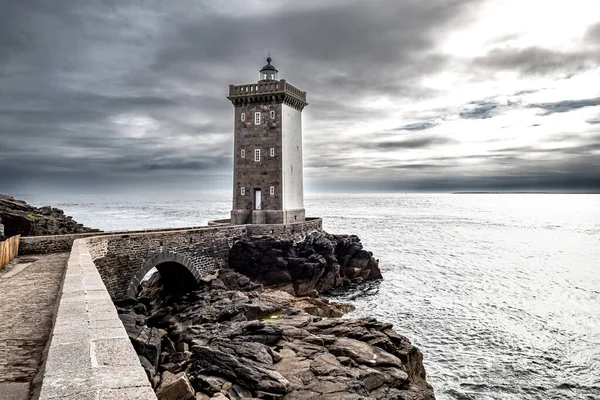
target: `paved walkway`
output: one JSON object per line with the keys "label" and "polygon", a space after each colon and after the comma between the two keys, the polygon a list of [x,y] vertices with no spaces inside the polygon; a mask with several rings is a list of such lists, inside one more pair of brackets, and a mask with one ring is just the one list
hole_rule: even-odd
{"label": "paved walkway", "polygon": [[0,274],[0,400],[25,400],[29,398],[30,386],[42,362],[43,351],[50,335],[56,300],[62,280],[69,254],[63,253],[40,256],[30,256],[22,257]]}

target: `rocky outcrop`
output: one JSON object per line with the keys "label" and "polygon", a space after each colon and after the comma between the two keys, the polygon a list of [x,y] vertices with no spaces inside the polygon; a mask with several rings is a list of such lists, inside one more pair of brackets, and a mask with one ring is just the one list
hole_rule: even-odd
{"label": "rocky outcrop", "polygon": [[38,208],[30,205],[24,201],[14,199],[13,197],[0,194],[0,240],[16,235],[29,236],[55,235],[79,233],[96,232],[100,230],[85,227],[73,220],[71,216],[66,216],[62,210],[48,206]]}
{"label": "rocky outcrop", "polygon": [[[392,325],[371,318],[353,319],[337,318],[352,307],[317,297],[298,297],[283,291],[265,287],[230,269],[225,269],[195,291],[187,293],[170,293],[161,286],[158,273],[145,283],[138,298],[117,304],[121,318],[143,362],[159,399],[184,398],[206,399],[353,400],[367,399],[430,400],[435,399],[431,387],[427,384],[420,351],[405,338],[392,330]],[[154,365],[158,337],[160,341],[158,364]],[[322,266],[323,275],[330,276],[330,270]],[[315,289],[322,288],[317,282]]]}
{"label": "rocky outcrop", "polygon": [[353,283],[358,283],[382,278],[378,263],[371,252],[364,250],[359,238],[354,235],[333,235],[322,232],[315,232],[299,243],[295,243],[290,240],[278,240],[272,237],[261,237],[237,241],[230,250],[229,264],[231,268],[268,287],[277,287],[297,296],[303,296],[327,292],[334,288]]}

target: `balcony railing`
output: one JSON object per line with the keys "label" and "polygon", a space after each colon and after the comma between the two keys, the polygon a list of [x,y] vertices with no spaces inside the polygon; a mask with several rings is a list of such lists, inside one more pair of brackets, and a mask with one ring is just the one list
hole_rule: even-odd
{"label": "balcony railing", "polygon": [[284,80],[278,81],[269,81],[240,85],[229,85],[229,98],[245,97],[250,96],[264,94],[286,94],[296,98],[306,103],[306,92],[299,89],[288,83]]}

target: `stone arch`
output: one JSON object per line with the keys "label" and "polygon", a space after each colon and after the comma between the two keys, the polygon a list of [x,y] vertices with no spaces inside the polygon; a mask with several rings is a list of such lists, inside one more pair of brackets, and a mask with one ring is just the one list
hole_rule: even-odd
{"label": "stone arch", "polygon": [[129,285],[127,293],[129,297],[134,297],[138,294],[138,289],[145,275],[151,270],[156,267],[163,277],[168,278],[167,271],[172,271],[171,278],[181,274],[189,283],[189,278],[193,278],[193,283],[199,284],[201,275],[200,270],[196,267],[191,259],[185,255],[167,250],[157,254],[146,261],[140,269],[136,272]]}

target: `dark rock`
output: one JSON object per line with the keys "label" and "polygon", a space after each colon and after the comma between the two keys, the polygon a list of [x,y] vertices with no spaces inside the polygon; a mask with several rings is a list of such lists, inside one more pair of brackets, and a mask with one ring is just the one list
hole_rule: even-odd
{"label": "dark rock", "polygon": [[141,364],[145,371],[150,382],[152,382],[153,379],[156,372],[155,366],[154,366],[149,362],[147,358],[143,356],[138,354],[139,359]]}
{"label": "dark rock", "polygon": [[[162,289],[160,278],[150,279],[140,294],[148,316],[136,313],[143,310],[133,302],[119,305],[118,310],[137,350],[143,347],[138,343],[150,335],[161,344],[157,352],[163,377],[157,393],[170,382],[185,376],[196,393],[196,399],[240,399],[244,398],[293,400],[308,399],[344,400],[387,399],[434,400],[433,391],[426,381],[421,352],[405,338],[392,330],[392,325],[369,318],[353,319],[337,318],[352,307],[318,297],[313,291],[321,291],[328,285],[339,285],[345,280],[369,279],[379,274],[377,263],[368,252],[364,251],[357,238],[350,236],[314,235],[297,244],[284,241],[274,243],[267,237],[239,243],[232,248],[232,258],[238,260],[240,269],[258,268],[255,276],[261,283],[286,281],[288,272],[292,280],[280,288],[290,285],[312,297],[298,297],[274,288],[267,288],[230,269],[220,270],[216,277],[207,281],[197,290],[187,293],[174,293]],[[277,269],[286,268],[283,274],[273,274]],[[241,260],[246,260],[250,266],[243,267]],[[243,251],[249,251],[254,255],[246,257]]]}
{"label": "dark rock", "polygon": [[126,324],[124,324],[130,339],[134,347],[138,354],[143,356],[150,362],[152,366],[157,367],[159,362],[159,358],[161,353],[161,340],[157,329],[145,326]]}
{"label": "dark rock", "polygon": [[182,372],[176,375],[175,375],[165,370],[162,375],[161,383],[156,392],[158,400],[188,400],[194,398],[195,392],[188,379],[185,373]]}
{"label": "dark rock", "polygon": [[98,230],[85,227],[73,221],[71,217],[65,217],[62,210],[46,206],[38,208],[30,205],[23,201],[14,199],[13,197],[0,194],[0,232],[0,240],[4,240],[9,237],[17,235],[28,236],[56,235],[80,233],[95,232],[101,232]]}
{"label": "dark rock", "polygon": [[373,257],[371,253],[363,249],[359,237],[352,235],[332,235],[322,232],[317,232],[310,235],[303,241],[295,244],[289,240],[280,240],[267,236],[237,241],[230,250],[229,263],[231,268],[266,286],[280,287],[292,284],[294,295],[316,297],[317,293],[324,293],[343,285],[382,278],[377,261]]}

